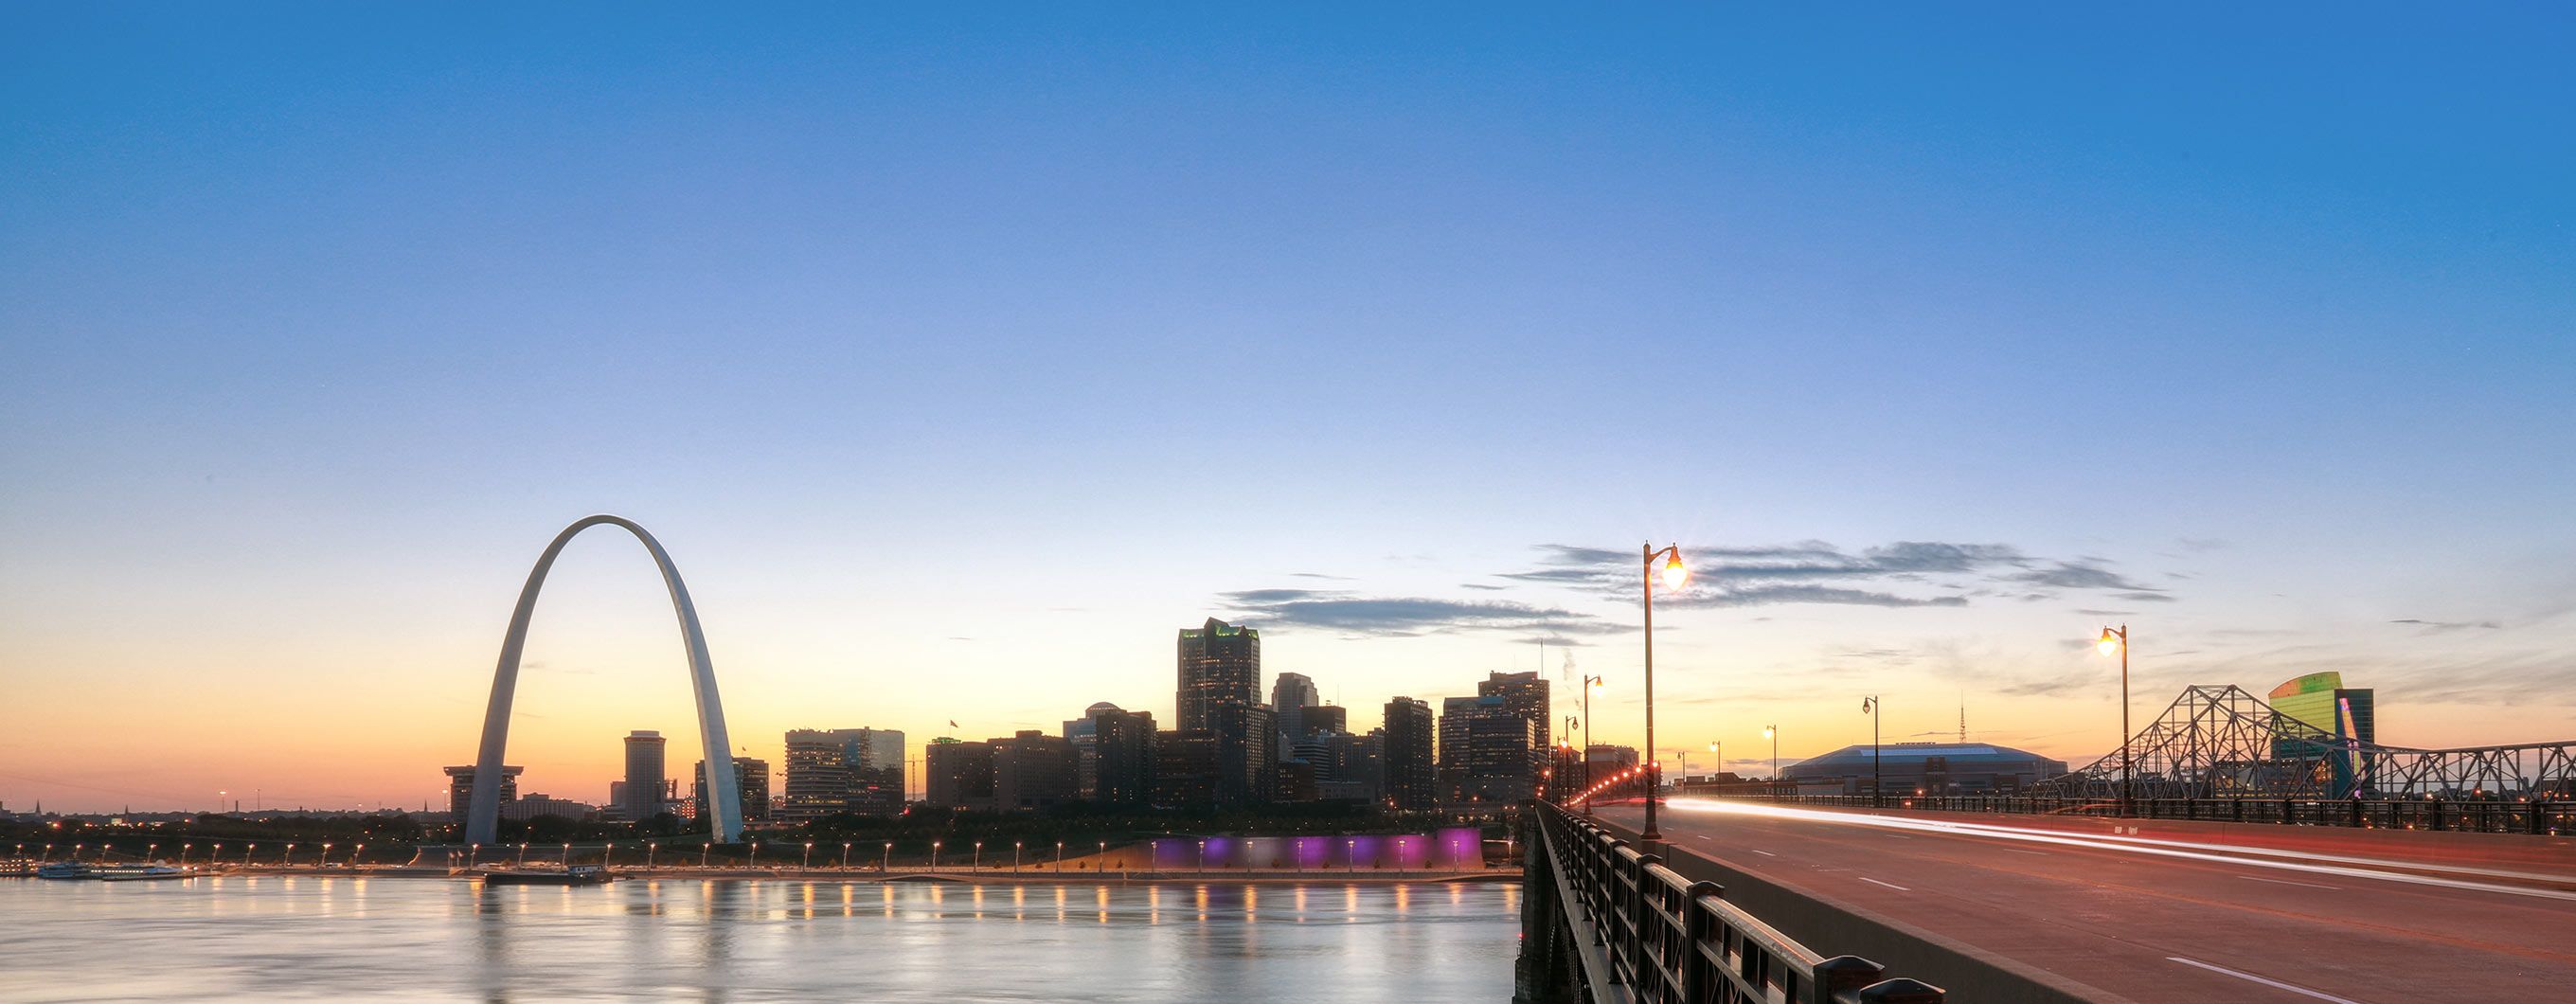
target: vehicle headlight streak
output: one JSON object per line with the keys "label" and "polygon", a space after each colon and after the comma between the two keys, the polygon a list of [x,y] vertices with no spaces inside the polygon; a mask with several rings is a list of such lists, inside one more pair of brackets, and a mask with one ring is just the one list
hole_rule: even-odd
{"label": "vehicle headlight streak", "polygon": [[2571,880],[2562,876],[2319,854],[2284,849],[2198,843],[2132,836],[2064,834],[1985,824],[1844,813],[1710,799],[1676,798],[1667,800],[1667,808],[1684,812],[1731,814],[1997,839],[2328,875],[2576,902],[2576,893],[2554,889],[2543,889],[2312,862],[2326,861],[2391,868],[2562,883]]}

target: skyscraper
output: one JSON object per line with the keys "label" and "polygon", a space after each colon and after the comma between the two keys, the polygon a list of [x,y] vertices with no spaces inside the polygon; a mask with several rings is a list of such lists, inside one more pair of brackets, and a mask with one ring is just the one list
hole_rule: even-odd
{"label": "skyscraper", "polygon": [[1214,700],[1206,709],[1210,732],[1216,739],[1218,765],[1215,798],[1220,805],[1235,806],[1271,801],[1276,794],[1279,745],[1274,714],[1268,705]]}
{"label": "skyscraper", "polygon": [[[443,767],[449,779],[451,820],[462,826],[466,820],[477,769],[474,765]],[[518,799],[518,779],[525,769],[520,766],[505,766],[502,771],[499,801],[505,808]]]}
{"label": "skyscraper", "polygon": [[2375,691],[2367,688],[2345,688],[2339,672],[2327,671],[2300,676],[2275,687],[2269,695],[2269,706],[2278,714],[2316,730],[2312,733],[2289,726],[2273,739],[2275,757],[2316,759],[2321,769],[2320,785],[2333,797],[2344,797],[2354,793],[2357,772],[2353,754],[2345,750],[2319,756],[2316,745],[2375,744]]}
{"label": "skyscraper", "polygon": [[1020,730],[1013,737],[990,739],[995,807],[1001,811],[1044,809],[1077,797],[1076,756],[1070,741],[1035,730]]}
{"label": "skyscraper", "polygon": [[1447,698],[1438,725],[1438,777],[1441,802],[1460,807],[1511,806],[1532,797],[1544,760],[1545,748],[1536,744],[1536,726],[1511,708],[1502,695]]}
{"label": "skyscraper", "polygon": [[1296,737],[1301,739],[1319,734],[1348,733],[1347,708],[1335,705],[1309,705],[1301,710],[1301,733]]}
{"label": "skyscraper", "polygon": [[1106,712],[1121,712],[1120,708],[1114,703],[1103,701],[1090,705],[1082,717],[1064,721],[1062,735],[1074,748],[1076,759],[1078,797],[1088,799],[1098,798],[1098,759],[1095,718]]}
{"label": "skyscraper", "polygon": [[1154,745],[1153,804],[1164,807],[1196,808],[1211,805],[1216,797],[1219,753],[1217,736],[1209,729],[1167,730],[1157,734]]}
{"label": "skyscraper", "polygon": [[1211,702],[1228,701],[1251,706],[1260,703],[1259,635],[1256,629],[1228,625],[1215,618],[1209,618],[1200,629],[1181,629],[1178,639],[1178,686],[1176,696],[1176,726],[1182,731],[1208,728],[1208,707]]}
{"label": "skyscraper", "polygon": [[1282,672],[1275,677],[1272,692],[1271,704],[1277,718],[1279,731],[1292,742],[1304,738],[1308,729],[1302,717],[1304,709],[1319,704],[1316,688],[1310,678],[1300,673]]}
{"label": "skyscraper", "polygon": [[1092,717],[1095,767],[1094,799],[1107,804],[1129,806],[1149,805],[1153,798],[1155,724],[1150,712],[1123,712],[1112,707],[1095,711]]}
{"label": "skyscraper", "polygon": [[1515,673],[1493,672],[1478,687],[1478,696],[1499,696],[1507,710],[1531,723],[1535,734],[1536,746],[1543,759],[1552,739],[1549,682],[1536,670]]}
{"label": "skyscraper", "polygon": [[925,747],[927,801],[935,807],[972,811],[993,811],[996,806],[995,792],[994,747],[984,742],[964,742],[944,737],[933,741]]}
{"label": "skyscraper", "polygon": [[826,730],[800,729],[785,733],[786,760],[783,798],[775,813],[783,821],[799,823],[838,813],[880,817],[898,816],[903,806],[905,736],[900,730],[843,728]]}
{"label": "skyscraper", "polygon": [[[735,770],[739,803],[738,819],[744,822],[765,821],[771,817],[770,772],[767,761],[736,755],[732,760]],[[707,818],[709,797],[705,761],[699,760],[693,770],[693,801],[697,818]]]}
{"label": "skyscraper", "polygon": [[665,757],[665,740],[656,730],[635,730],[625,740],[625,778],[622,803],[618,806],[623,819],[629,822],[643,822],[664,811],[664,794],[666,790]]}
{"label": "skyscraper", "polygon": [[1427,810],[1436,806],[1437,794],[1434,748],[1435,720],[1427,702],[1399,695],[1385,704],[1382,755],[1385,794],[1390,803],[1399,810]]}

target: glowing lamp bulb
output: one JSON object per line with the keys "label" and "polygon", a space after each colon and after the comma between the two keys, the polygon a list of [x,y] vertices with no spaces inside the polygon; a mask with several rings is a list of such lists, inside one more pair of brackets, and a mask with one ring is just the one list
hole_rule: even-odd
{"label": "glowing lamp bulb", "polygon": [[1676,550],[1664,566],[1661,575],[1664,583],[1668,590],[1678,590],[1688,582],[1689,574]]}
{"label": "glowing lamp bulb", "polygon": [[2101,655],[2108,657],[2117,654],[2122,642],[2114,632],[2106,627],[2097,643],[2097,648]]}

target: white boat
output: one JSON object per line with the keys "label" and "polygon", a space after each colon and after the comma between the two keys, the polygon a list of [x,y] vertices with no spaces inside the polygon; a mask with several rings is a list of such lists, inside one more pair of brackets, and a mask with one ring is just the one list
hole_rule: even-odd
{"label": "white boat", "polygon": [[193,876],[182,869],[165,865],[148,865],[144,866],[113,866],[99,871],[96,877],[109,882],[155,880],[188,878]]}
{"label": "white boat", "polygon": [[84,880],[96,878],[96,874],[86,865],[75,862],[54,862],[41,865],[36,873],[39,878],[57,880]]}

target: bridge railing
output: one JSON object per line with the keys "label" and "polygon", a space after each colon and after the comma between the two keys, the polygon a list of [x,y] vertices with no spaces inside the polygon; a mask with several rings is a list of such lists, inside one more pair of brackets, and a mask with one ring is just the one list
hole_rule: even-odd
{"label": "bridge railing", "polygon": [[[2149,819],[2546,835],[2576,835],[2576,801],[2469,799],[2312,799],[2243,797],[2239,798],[2140,798],[2132,801],[2127,816]],[[1914,795],[1788,795],[1752,790],[1677,793],[1830,807],[1912,809],[1999,814],[2120,815],[2118,799],[2016,794]]]}
{"label": "bridge railing", "polygon": [[[1824,957],[1725,899],[1718,883],[1689,881],[1625,841],[1553,805],[1539,803],[1533,810],[1537,833],[1530,849],[1533,920],[1562,921],[1576,943],[1566,955],[1581,962],[1584,979],[1563,981],[1580,989],[1579,999],[1605,1004],[1615,1001],[1672,1004],[1935,1004],[1944,1000],[1943,990],[1911,979],[1886,977],[1882,966],[1853,955]],[[1565,916],[1540,919],[1548,901]],[[1525,989],[1523,1000],[1548,999]],[[1550,875],[1534,874],[1543,865]]]}

